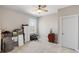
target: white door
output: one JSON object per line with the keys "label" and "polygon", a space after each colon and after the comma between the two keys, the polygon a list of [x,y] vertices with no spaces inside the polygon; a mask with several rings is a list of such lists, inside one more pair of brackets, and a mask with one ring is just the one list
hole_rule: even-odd
{"label": "white door", "polygon": [[67,16],[63,17],[63,28],[62,41],[62,46],[66,47],[67,48],[77,49],[78,47],[78,16],[72,15],[74,16]]}

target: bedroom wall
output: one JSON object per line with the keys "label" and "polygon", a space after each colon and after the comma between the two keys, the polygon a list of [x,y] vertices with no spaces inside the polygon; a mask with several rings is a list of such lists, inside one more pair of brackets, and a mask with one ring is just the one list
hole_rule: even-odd
{"label": "bedroom wall", "polygon": [[58,17],[57,13],[49,15],[41,17],[40,16],[39,23],[39,33],[41,38],[46,38],[47,41],[48,34],[50,33],[50,31],[51,27],[52,29],[52,31],[56,34],[58,34]]}
{"label": "bedroom wall", "polygon": [[1,18],[2,16],[1,23],[1,29],[9,30],[12,31],[13,29],[20,28],[21,25],[24,24],[28,24],[28,22],[31,17],[36,18],[38,18],[28,14],[26,14],[16,11],[10,9],[4,8],[0,8],[0,11],[3,13],[0,13]]}
{"label": "bedroom wall", "polygon": [[58,12],[59,16],[63,16],[70,15],[79,14],[79,5],[71,5],[73,6],[66,7],[58,10]]}

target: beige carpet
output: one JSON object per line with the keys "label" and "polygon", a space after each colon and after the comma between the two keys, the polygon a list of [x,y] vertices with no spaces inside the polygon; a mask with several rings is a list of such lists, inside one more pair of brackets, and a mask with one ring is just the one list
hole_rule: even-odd
{"label": "beige carpet", "polygon": [[17,47],[12,51],[9,53],[74,53],[77,52],[71,49],[69,49],[62,47],[58,44],[51,43],[49,42],[45,42],[40,40],[38,41],[32,41],[28,42],[24,45],[20,47]]}

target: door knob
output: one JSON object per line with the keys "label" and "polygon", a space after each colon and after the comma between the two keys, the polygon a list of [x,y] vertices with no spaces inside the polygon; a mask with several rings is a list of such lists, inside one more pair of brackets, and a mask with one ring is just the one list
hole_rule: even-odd
{"label": "door knob", "polygon": [[61,34],[64,35],[64,33]]}

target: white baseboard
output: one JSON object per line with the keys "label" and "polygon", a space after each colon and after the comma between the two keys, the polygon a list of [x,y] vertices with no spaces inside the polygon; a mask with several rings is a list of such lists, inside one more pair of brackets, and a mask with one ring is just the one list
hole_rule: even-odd
{"label": "white baseboard", "polygon": [[79,49],[75,49],[75,51],[79,52]]}

